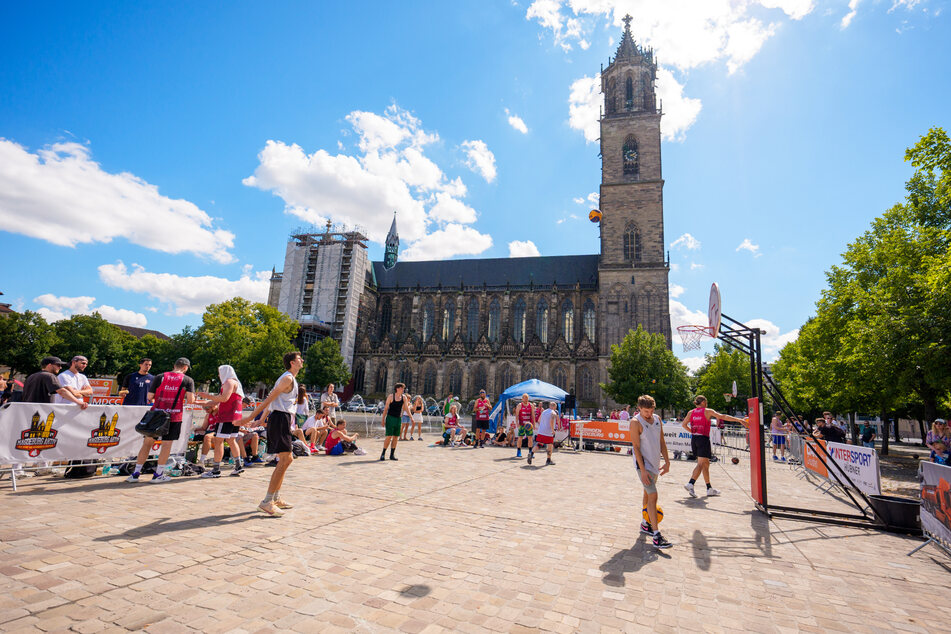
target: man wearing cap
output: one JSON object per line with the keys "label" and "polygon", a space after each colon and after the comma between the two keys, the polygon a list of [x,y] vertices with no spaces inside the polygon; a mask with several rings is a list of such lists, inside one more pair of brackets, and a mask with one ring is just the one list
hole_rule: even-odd
{"label": "man wearing cap", "polygon": [[58,380],[56,375],[65,363],[56,356],[47,356],[40,361],[41,371],[32,374],[25,380],[23,390],[23,402],[34,403],[53,403],[53,396],[62,397],[61,403],[71,403],[80,405],[83,410],[88,406],[82,399],[75,396],[71,390],[61,385]]}
{"label": "man wearing cap", "polygon": [[156,440],[160,440],[161,445],[155,472],[152,479],[153,483],[167,482],[171,479],[164,471],[173,443],[180,438],[185,403],[194,404],[195,396],[194,380],[185,374],[190,366],[190,361],[182,356],[174,364],[173,371],[155,376],[150,386],[148,398],[152,403],[152,408],[168,411],[170,423],[168,432],[159,439],[144,436],[142,446],[138,454],[134,471],[125,481],[130,482],[138,482],[143,467]]}
{"label": "man wearing cap", "polygon": [[[70,391],[77,398],[81,399],[93,395],[93,390],[87,377],[82,373],[88,364],[88,359],[81,355],[76,355],[71,360],[69,369],[61,372],[57,377],[60,385]],[[54,403],[58,404],[62,404],[70,402],[58,394],[54,398]]]}

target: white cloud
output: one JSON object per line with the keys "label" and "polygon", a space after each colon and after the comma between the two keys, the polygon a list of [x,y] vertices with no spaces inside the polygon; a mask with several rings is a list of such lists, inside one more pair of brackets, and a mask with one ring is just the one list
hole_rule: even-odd
{"label": "white cloud", "polygon": [[849,13],[848,13],[841,19],[840,26],[842,30],[848,28],[854,18],[857,14],[857,8],[861,0],[850,0],[848,5],[849,9]]}
{"label": "white cloud", "polygon": [[89,315],[97,313],[108,322],[128,326],[143,327],[147,326],[147,319],[144,314],[130,310],[116,308],[105,304],[95,307],[90,307],[96,298],[88,296],[71,297],[48,294],[43,294],[32,300],[41,307],[35,311],[49,322],[57,321],[68,318],[73,315]]}
{"label": "white cloud", "polygon": [[764,330],[766,334],[761,336],[761,342],[765,362],[774,362],[778,357],[779,351],[787,344],[798,339],[799,328],[783,333],[779,327],[771,321],[764,319],[755,318],[745,322],[747,326]]}
{"label": "white cloud", "polygon": [[585,198],[581,197],[576,197],[572,199],[574,203],[581,205],[585,203]]}
{"label": "white cloud", "polygon": [[569,126],[574,129],[582,131],[587,143],[598,141],[600,135],[599,117],[601,100],[600,93],[600,74],[593,77],[584,76],[572,82],[569,91]]}
{"label": "white cloud", "polygon": [[130,173],[108,173],[92,160],[88,147],[73,142],[53,144],[33,154],[15,142],[0,138],[0,226],[3,230],[44,240],[62,246],[100,242],[108,243],[117,238],[123,238],[137,245],[167,253],[190,253],[224,263],[235,260],[229,250],[233,247],[234,234],[217,227],[208,214],[187,200],[169,198],[160,194],[157,187]]}
{"label": "white cloud", "polygon": [[478,140],[466,140],[461,144],[467,156],[466,165],[473,171],[480,174],[486,181],[491,183],[495,180],[497,173],[494,154],[488,148],[484,141]]}
{"label": "white cloud", "polygon": [[409,261],[432,260],[442,260],[458,255],[478,255],[491,247],[493,242],[491,236],[479,233],[476,229],[451,222],[442,229],[433,232],[411,244],[408,249],[399,256],[401,260]]}
{"label": "white cloud", "polygon": [[690,267],[691,271],[695,270],[699,270],[704,268],[704,265],[699,263],[693,262],[691,262]]}
{"label": "white cloud", "polygon": [[588,195],[587,199],[589,203],[596,205],[599,203],[600,198],[600,194],[597,192],[593,192]]}
{"label": "white cloud", "polygon": [[685,292],[685,288],[681,286],[676,284],[672,284],[669,288],[669,294],[671,298],[677,298],[681,296]]}
{"label": "white cloud", "polygon": [[664,115],[661,121],[661,130],[664,140],[682,142],[685,138],[686,131],[691,127],[698,117],[702,107],[701,100],[684,96],[684,86],[676,79],[671,71],[663,67],[659,67],[657,72],[656,93],[662,106]]}
{"label": "white cloud", "polygon": [[528,134],[528,129],[523,119],[517,115],[511,113],[507,107],[505,111],[509,125],[517,131],[523,134]]}
{"label": "white cloud", "polygon": [[536,257],[540,255],[536,245],[531,240],[521,241],[516,240],[508,243],[509,252],[509,257],[515,258],[518,257]]}
{"label": "white cloud", "polygon": [[748,250],[754,257],[759,257],[763,254],[759,252],[760,246],[752,243],[749,238],[745,238],[741,244],[735,249],[736,253],[742,250]]}
{"label": "white cloud", "polygon": [[687,367],[689,374],[694,375],[705,362],[705,356],[695,356],[691,357],[680,357],[679,360]]}
{"label": "white cloud", "polygon": [[671,248],[676,249],[682,247],[688,250],[696,250],[700,249],[701,245],[700,241],[695,238],[689,233],[685,233],[670,244]]}
{"label": "white cloud", "polygon": [[[450,179],[425,153],[427,147],[440,139],[437,134],[425,131],[417,117],[393,104],[382,114],[360,111],[351,112],[346,118],[358,136],[357,147],[362,154],[331,153],[320,148],[309,155],[298,145],[269,140],[258,156],[259,164],[253,174],[242,181],[245,185],[272,192],[284,200],[286,212],[318,226],[329,220],[344,226],[359,228],[373,241],[382,243],[395,211],[399,213],[400,240],[410,243],[426,237],[428,232],[447,222],[470,223],[477,219],[477,211],[461,202],[468,190],[460,178]],[[470,163],[488,180],[495,179],[494,157],[482,141],[467,141],[462,144]]]}
{"label": "white cloud", "polygon": [[915,9],[918,5],[922,3],[922,0],[893,0],[892,6],[888,9],[888,13],[892,13],[899,8],[903,8],[909,11]]}
{"label": "white cloud", "polygon": [[554,35],[556,44],[566,51],[570,51],[572,47],[568,40],[572,38],[576,39],[582,49],[587,49],[590,45],[582,36],[582,26],[580,20],[563,16],[560,11],[560,0],[535,0],[529,7],[526,13],[526,19],[536,19],[544,27],[551,29]]}
{"label": "white cloud", "polygon": [[677,326],[688,325],[697,325],[706,326],[709,320],[707,314],[702,311],[696,311],[688,309],[684,304],[671,298],[669,304],[672,332],[676,332]]}
{"label": "white cloud", "polygon": [[131,272],[121,260],[113,264],[106,264],[98,267],[99,277],[108,286],[138,293],[144,293],[168,305],[176,315],[201,314],[208,305],[239,297],[255,302],[266,302],[269,287],[270,271],[252,273],[246,265],[240,278],[236,280],[212,276],[181,276],[174,274],[149,272],[137,264],[133,264]]}
{"label": "white cloud", "polygon": [[800,20],[811,12],[815,7],[815,0],[759,0],[759,3],[766,8],[777,8],[782,9],[792,20]]}

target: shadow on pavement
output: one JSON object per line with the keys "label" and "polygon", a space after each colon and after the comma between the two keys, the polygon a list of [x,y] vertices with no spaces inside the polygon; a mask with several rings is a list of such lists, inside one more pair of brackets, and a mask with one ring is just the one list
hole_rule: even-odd
{"label": "shadow on pavement", "polygon": [[399,594],[404,597],[426,597],[432,590],[430,586],[423,584],[413,584],[405,587],[399,591]]}
{"label": "shadow on pavement", "polygon": [[707,540],[701,531],[695,530],[691,540],[691,544],[693,552],[693,556],[697,566],[701,570],[708,571],[711,565],[710,550]]}
{"label": "shadow on pavement", "polygon": [[135,527],[114,535],[103,535],[96,537],[93,541],[107,542],[117,540],[132,540],[172,532],[181,531],[210,526],[228,526],[253,519],[257,517],[265,518],[268,517],[256,511],[248,511],[229,515],[215,515],[169,522],[169,518],[161,518],[143,526]]}
{"label": "shadow on pavement", "polygon": [[641,534],[633,546],[617,552],[607,561],[598,568],[606,574],[601,581],[606,585],[616,587],[624,587],[626,583],[624,574],[637,572],[646,564],[662,559],[671,559],[670,555],[659,551],[649,544],[645,535]]}

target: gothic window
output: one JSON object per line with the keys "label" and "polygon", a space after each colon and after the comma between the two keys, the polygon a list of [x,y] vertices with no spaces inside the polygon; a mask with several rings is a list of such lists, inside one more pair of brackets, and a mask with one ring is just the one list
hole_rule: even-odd
{"label": "gothic window", "polygon": [[406,367],[402,367],[399,373],[399,382],[403,383],[406,387],[404,392],[408,394],[412,391],[412,385],[413,373],[411,369]]}
{"label": "gothic window", "polygon": [[538,302],[536,309],[536,317],[535,330],[542,344],[548,344],[548,306],[546,301],[543,299]]}
{"label": "gothic window", "polygon": [[650,332],[658,332],[657,323],[657,318],[652,290],[648,288],[643,291],[640,298],[640,302],[642,309],[641,318],[644,329]]}
{"label": "gothic window", "polygon": [[493,299],[490,305],[488,321],[488,339],[492,342],[496,342],[499,340],[501,315],[500,305],[497,299]]}
{"label": "gothic window", "polygon": [[447,388],[449,393],[456,395],[461,394],[462,372],[459,366],[454,366],[450,371],[448,378],[448,383]]}
{"label": "gothic window", "polygon": [[442,334],[443,341],[451,341],[454,335],[455,311],[455,300],[448,300],[445,306],[444,311]]}
{"label": "gothic window", "polygon": [[580,371],[580,398],[583,400],[594,400],[594,383],[591,372],[588,368],[582,368]]}
{"label": "gothic window", "polygon": [[643,109],[649,111],[653,109],[653,105],[650,101],[650,94],[648,89],[646,77],[642,75],[640,81],[640,85],[641,95],[643,102]]}
{"label": "gothic window", "polygon": [[531,379],[539,379],[539,374],[537,369],[534,365],[529,365],[523,369],[523,375],[522,379],[523,381]]}
{"label": "gothic window", "polygon": [[355,368],[353,381],[354,385],[354,393],[358,393],[364,391],[365,387],[365,367],[363,363],[359,363]]}
{"label": "gothic window", "polygon": [[386,365],[381,363],[378,369],[377,374],[375,389],[375,391],[379,393],[384,393],[386,390],[387,378],[387,369]]}
{"label": "gothic window", "polygon": [[496,394],[500,394],[510,387],[515,383],[512,369],[510,366],[506,366],[500,369],[497,376]]}
{"label": "gothic window", "polygon": [[613,114],[616,110],[616,79],[612,78],[609,83],[606,99],[606,110],[607,114]]}
{"label": "gothic window", "polygon": [[468,341],[473,342],[477,341],[479,334],[479,303],[477,299],[473,297],[469,302],[467,312],[467,337]]}
{"label": "gothic window", "polygon": [[484,365],[480,364],[476,368],[473,374],[472,379],[473,383],[472,383],[470,391],[472,394],[476,394],[480,390],[484,389],[488,390],[487,379],[487,372]]}
{"label": "gothic window", "polygon": [[634,224],[630,224],[626,227],[623,239],[623,256],[625,260],[636,262],[640,262],[642,258],[642,254],[641,237],[638,228]]}
{"label": "gothic window", "polygon": [[412,311],[412,299],[408,297],[403,299],[401,306],[400,322],[399,327],[399,335],[402,337],[407,337],[411,329]]}
{"label": "gothic window", "polygon": [[638,145],[635,138],[632,134],[625,139],[622,150],[623,170],[624,176],[639,177],[639,160]]}
{"label": "gothic window", "polygon": [[423,382],[423,393],[429,395],[435,395],[436,389],[436,371],[434,367],[430,366],[425,370]]}
{"label": "gothic window", "polygon": [[526,305],[523,299],[520,298],[516,303],[513,312],[513,337],[516,343],[524,343],[526,338]]}
{"label": "gothic window", "polygon": [[626,78],[625,87],[625,109],[629,111],[633,110],[634,100],[634,95],[633,82],[630,76]]}
{"label": "gothic window", "polygon": [[573,345],[574,323],[573,305],[571,301],[566,299],[562,306],[561,313],[561,325],[562,335],[565,341],[569,346]]}
{"label": "gothic window", "polygon": [[389,333],[392,319],[392,305],[390,297],[384,297],[381,302],[380,317],[380,334],[381,338]]}
{"label": "gothic window", "polygon": [[434,330],[434,319],[435,315],[434,306],[432,300],[427,300],[424,306],[423,313],[422,329],[423,339],[424,342],[430,339]]}
{"label": "gothic window", "polygon": [[568,383],[567,374],[564,368],[559,367],[554,370],[553,376],[553,383],[558,387],[562,389],[567,391],[567,385]]}
{"label": "gothic window", "polygon": [[596,332],[596,314],[593,302],[589,298],[585,303],[583,310],[583,323],[584,333],[590,342],[595,342]]}

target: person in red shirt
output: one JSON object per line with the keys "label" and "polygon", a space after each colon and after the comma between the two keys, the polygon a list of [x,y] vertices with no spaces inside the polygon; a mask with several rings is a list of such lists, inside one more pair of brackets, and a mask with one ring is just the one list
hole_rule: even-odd
{"label": "person in red shirt", "polygon": [[474,408],[474,418],[476,437],[475,448],[484,448],[485,442],[489,437],[489,429],[490,423],[489,416],[492,408],[491,401],[487,398],[485,389],[479,391],[479,398],[476,400]]}
{"label": "person in red shirt", "polygon": [[691,497],[697,497],[694,488],[696,480],[702,472],[705,481],[707,497],[720,495],[719,491],[712,487],[710,482],[709,467],[712,450],[710,438],[711,419],[724,420],[740,423],[746,425],[747,421],[728,415],[721,414],[707,407],[707,402],[705,396],[699,395],[695,398],[695,408],[688,413],[682,423],[683,428],[692,434],[691,444],[693,453],[697,460],[697,464],[688,483],[684,487]]}
{"label": "person in red shirt", "polygon": [[521,450],[523,439],[527,440],[529,455],[531,457],[533,453],[533,440],[535,432],[535,423],[537,419],[533,405],[529,401],[529,396],[527,393],[522,395],[521,402],[516,406],[515,415],[518,427],[517,433],[518,437],[516,458],[522,458]]}
{"label": "person in red shirt", "polygon": [[221,385],[221,391],[218,395],[202,392],[198,396],[218,404],[217,426],[214,431],[214,458],[213,469],[202,474],[202,478],[217,478],[221,476],[220,467],[224,454],[224,442],[228,442],[235,465],[230,476],[239,476],[244,470],[241,458],[240,427],[234,423],[242,418],[244,393],[243,388],[236,375],[235,371],[231,365],[222,365],[218,368]]}

